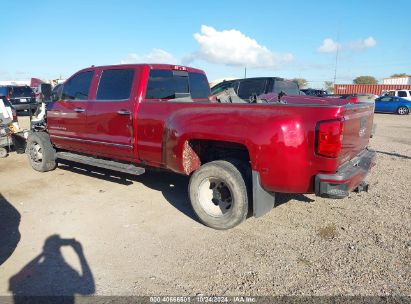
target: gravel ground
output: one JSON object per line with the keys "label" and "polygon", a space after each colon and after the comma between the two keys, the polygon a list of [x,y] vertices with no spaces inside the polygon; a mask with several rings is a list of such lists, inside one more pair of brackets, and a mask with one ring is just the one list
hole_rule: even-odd
{"label": "gravel ground", "polygon": [[411,115],[404,116],[376,114],[375,121],[378,126],[376,135],[371,141],[371,147],[378,152],[377,165],[367,178],[371,188],[368,193],[352,194],[344,200],[323,199],[310,195],[278,195],[278,206],[261,219],[251,218],[237,228],[227,231],[216,231],[205,227],[196,221],[187,198],[187,178],[173,174],[150,172],[142,176],[133,177],[101,171],[95,172],[63,166],[52,172],[41,174],[30,168],[24,155],[11,154],[8,158],[0,160],[0,219],[3,260],[7,259],[0,267],[0,295],[33,292],[37,294],[56,292],[60,294],[137,295],[320,295],[411,295],[411,209],[410,205],[411,179]]}

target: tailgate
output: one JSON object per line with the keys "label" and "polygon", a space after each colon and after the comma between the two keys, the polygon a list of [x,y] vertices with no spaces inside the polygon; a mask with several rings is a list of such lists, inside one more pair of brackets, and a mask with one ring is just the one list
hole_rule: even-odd
{"label": "tailgate", "polygon": [[343,116],[344,122],[343,133],[342,148],[338,159],[340,165],[350,160],[364,150],[368,145],[372,130],[373,125],[374,105],[367,103],[361,103],[359,104],[349,104],[344,107]]}

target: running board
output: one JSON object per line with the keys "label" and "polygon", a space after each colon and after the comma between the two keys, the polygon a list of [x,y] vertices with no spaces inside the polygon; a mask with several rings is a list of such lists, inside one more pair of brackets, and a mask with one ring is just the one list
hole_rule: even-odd
{"label": "running board", "polygon": [[127,164],[119,162],[91,157],[73,153],[67,152],[56,152],[56,158],[75,162],[106,169],[134,175],[140,175],[145,173],[145,169],[140,167],[135,166],[131,164]]}

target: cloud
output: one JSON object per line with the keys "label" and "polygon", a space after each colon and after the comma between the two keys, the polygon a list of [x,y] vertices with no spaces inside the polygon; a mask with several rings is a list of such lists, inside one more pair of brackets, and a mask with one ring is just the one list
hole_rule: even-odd
{"label": "cloud", "polygon": [[189,64],[193,61],[199,59],[212,63],[222,64],[234,66],[245,66],[251,68],[275,68],[294,59],[292,54],[288,53],[282,54],[276,53],[264,46],[259,44],[256,40],[247,36],[235,29],[219,31],[210,26],[202,25],[200,33],[195,33],[194,38],[199,45],[199,50],[188,55],[183,58],[183,64]]}
{"label": "cloud", "polygon": [[338,50],[342,50],[361,51],[365,49],[374,47],[377,43],[377,41],[371,36],[365,39],[360,39],[346,43],[342,44],[342,45],[334,41],[333,39],[329,38],[324,39],[321,45],[317,50],[320,53],[334,53]]}
{"label": "cloud", "polygon": [[141,55],[134,53],[130,53],[125,59],[121,60],[121,64],[142,63],[164,63],[175,64],[179,61],[175,59],[172,54],[171,54],[164,50],[160,49],[153,49],[150,53],[142,55]]}
{"label": "cloud", "polygon": [[360,51],[365,49],[374,47],[377,43],[375,39],[371,36],[367,38],[362,40],[362,39],[357,40],[349,43],[348,46],[348,48],[354,51]]}
{"label": "cloud", "polygon": [[328,38],[324,39],[322,44],[317,50],[318,52],[323,53],[332,53],[336,52],[340,47],[341,49],[341,45],[336,42],[332,39],[331,38]]}

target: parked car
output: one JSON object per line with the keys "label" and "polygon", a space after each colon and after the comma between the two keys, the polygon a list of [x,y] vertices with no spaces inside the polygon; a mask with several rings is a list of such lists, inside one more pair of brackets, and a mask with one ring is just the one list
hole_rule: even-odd
{"label": "parked car", "polygon": [[375,162],[375,152],[367,149],[373,122],[373,105],[338,103],[345,101],[305,96],[287,96],[287,103],[221,103],[209,101],[210,90],[206,76],[203,71],[194,68],[162,64],[139,64],[92,67],[81,70],[69,78],[62,86],[62,95],[49,104],[43,126],[38,125],[28,137],[26,150],[32,169],[43,172],[53,170],[58,160],[62,159],[132,174],[143,174],[147,168],[158,168],[190,176],[189,195],[193,209],[202,223],[217,229],[226,229],[234,227],[246,219],[250,211],[258,218],[274,208],[275,192],[292,193],[314,193],[319,196],[337,198],[345,197],[354,189],[364,189],[363,180]]}
{"label": "parked car", "polygon": [[235,93],[242,99],[247,100],[256,96],[264,99],[264,94],[269,94],[274,93],[278,94],[282,92],[286,95],[301,95],[298,86],[295,82],[281,78],[275,77],[257,77],[255,78],[251,78],[237,79],[228,81],[224,81],[211,88],[211,95],[214,96],[230,88],[233,88]]}
{"label": "parked car", "polygon": [[408,100],[404,98],[399,97],[387,96],[383,96],[378,98],[375,100],[375,112],[396,113],[400,115],[405,115],[409,114],[411,107],[411,101]]}
{"label": "parked car", "polygon": [[34,113],[36,111],[37,105],[35,94],[30,86],[21,86],[12,85],[8,86],[0,86],[0,96],[5,96],[6,98],[11,104],[16,111],[30,110]]}
{"label": "parked car", "polygon": [[403,89],[405,90],[393,90],[385,91],[383,94],[383,96],[391,96],[400,97],[408,100],[411,101],[411,90],[407,90]]}

